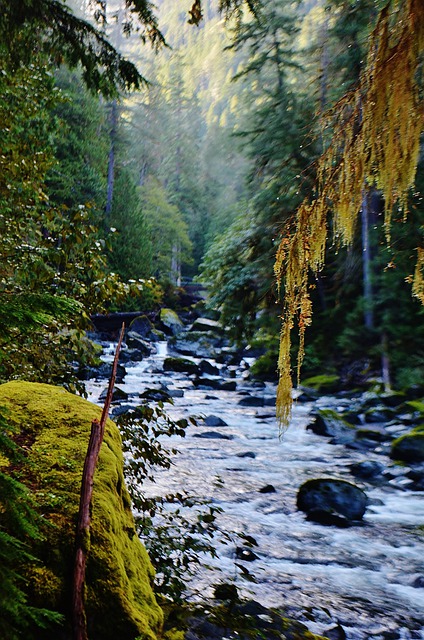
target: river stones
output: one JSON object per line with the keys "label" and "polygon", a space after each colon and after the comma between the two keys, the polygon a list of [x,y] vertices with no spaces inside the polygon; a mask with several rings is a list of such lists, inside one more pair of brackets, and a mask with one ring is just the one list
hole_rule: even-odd
{"label": "river stones", "polygon": [[350,470],[353,475],[364,480],[373,480],[381,476],[384,469],[384,465],[377,461],[367,460],[365,461],[357,462],[350,465]]}
{"label": "river stones", "polygon": [[162,308],[160,312],[160,327],[166,334],[174,336],[178,334],[182,331],[184,327],[182,322],[178,316],[176,312],[171,309],[167,308]]}
{"label": "river stones", "polygon": [[346,481],[332,478],[310,479],[300,487],[297,497],[297,508],[306,513],[309,519],[324,524],[333,524],[342,526],[362,519],[367,505],[367,496],[361,489]]}
{"label": "river stones", "polygon": [[164,371],[183,372],[189,374],[197,374],[199,371],[199,366],[194,362],[186,358],[178,357],[168,357],[164,359],[163,367]]}
{"label": "river stones", "polygon": [[318,435],[322,435],[333,438],[332,442],[339,444],[347,444],[351,443],[355,440],[356,432],[355,427],[342,418],[337,412],[331,409],[323,409],[316,413],[312,422],[307,426],[307,430],[311,430]]}
{"label": "river stones", "polygon": [[212,415],[210,415],[204,418],[204,424],[211,427],[226,426],[228,426],[226,422],[221,418],[218,416]]}
{"label": "river stones", "polygon": [[137,334],[143,339],[147,340],[158,341],[158,336],[154,329],[154,325],[146,315],[140,315],[131,322],[129,326],[129,331]]}
{"label": "river stones", "polygon": [[241,406],[252,407],[263,407],[264,405],[264,398],[255,396],[248,395],[246,396],[240,400],[238,404]]}
{"label": "river stones", "polygon": [[129,331],[126,337],[126,342],[127,346],[131,349],[135,349],[141,352],[143,357],[147,357],[152,354],[153,349],[152,345],[144,339],[137,333],[133,331]]}
{"label": "river stones", "polygon": [[424,462],[424,426],[423,430],[419,429],[414,430],[410,433],[404,435],[397,439],[393,442],[390,456],[392,459],[410,462]]}

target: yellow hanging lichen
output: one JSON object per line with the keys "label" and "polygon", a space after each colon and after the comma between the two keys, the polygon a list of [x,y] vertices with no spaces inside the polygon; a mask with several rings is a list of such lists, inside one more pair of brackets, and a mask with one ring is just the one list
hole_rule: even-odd
{"label": "yellow hanging lichen", "polygon": [[[356,90],[344,96],[324,118],[323,127],[329,127],[333,132],[333,141],[319,159],[317,167],[317,196],[312,202],[304,201],[297,212],[296,227],[291,237],[282,239],[276,256],[275,271],[279,287],[284,281],[284,305],[278,367],[280,375],[277,397],[277,416],[283,429],[287,427],[290,419],[292,402],[291,347],[290,335],[296,320],[299,330],[300,340],[297,365],[298,377],[303,358],[305,329],[311,322],[312,312],[309,291],[309,272],[317,273],[323,267],[327,237],[327,219],[330,209],[333,214],[334,241],[340,245],[349,245],[352,241],[366,186],[375,186],[381,191],[385,201],[385,221],[386,239],[390,241],[391,214],[394,206],[406,213],[408,192],[414,183],[419,154],[420,136],[424,128],[424,110],[419,98],[415,77],[420,55],[424,52],[424,3],[420,0],[392,1],[392,8],[397,10],[395,22],[389,12],[389,5],[381,12],[377,25],[369,39],[370,45],[366,64]],[[424,249],[419,249],[412,293],[424,303]]]}

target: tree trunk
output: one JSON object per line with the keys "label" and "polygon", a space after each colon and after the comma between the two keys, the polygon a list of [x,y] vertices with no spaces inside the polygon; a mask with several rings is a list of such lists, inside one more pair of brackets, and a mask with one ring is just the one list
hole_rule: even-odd
{"label": "tree trunk", "polygon": [[363,277],[364,314],[364,324],[367,329],[372,329],[374,326],[373,301],[373,296],[371,278],[371,257],[369,237],[369,216],[368,193],[364,188],[362,196],[361,218],[362,234],[362,255]]}

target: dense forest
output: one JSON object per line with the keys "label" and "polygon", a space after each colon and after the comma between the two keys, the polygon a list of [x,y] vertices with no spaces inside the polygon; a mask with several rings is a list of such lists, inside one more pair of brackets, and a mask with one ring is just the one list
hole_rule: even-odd
{"label": "dense forest", "polygon": [[[262,3],[215,2],[208,0],[188,6],[173,0],[158,0],[156,9],[143,2],[72,0],[0,2],[0,120],[1,134],[0,175],[0,383],[20,380],[65,386],[66,390],[84,395],[84,372],[99,356],[88,336],[92,315],[134,311],[156,313],[165,306],[181,311],[191,286],[203,287],[205,313],[222,323],[235,346],[250,349],[256,358],[251,370],[258,380],[277,382],[282,315],[295,335],[280,368],[296,369],[296,354],[300,351],[299,381],[337,379],[339,388],[366,388],[370,380],[386,391],[422,386],[424,373],[424,311],[422,300],[424,209],[424,162],[418,139],[422,128],[422,73],[423,41],[422,11],[416,2],[379,0],[268,0]],[[420,117],[390,140],[390,153],[415,165],[405,181],[391,184],[390,198],[384,180],[361,175],[361,202],[354,200],[347,178],[326,194],[323,184],[342,153],[341,131],[347,130],[351,141],[359,136],[371,81],[367,71],[374,42],[383,47],[382,14],[395,38],[386,48],[404,42],[394,26],[413,15],[416,35],[413,102]],[[322,192],[329,203],[320,255],[313,265],[314,238],[307,238],[301,251],[312,258],[302,285],[294,284],[296,298],[284,307],[284,295],[291,296],[286,259],[302,262],[290,240],[302,226],[297,215],[305,202],[318,201]],[[21,516],[13,508],[24,488],[0,472],[0,498],[9,491],[7,518],[28,536],[37,535],[31,509]],[[0,561],[22,551],[2,522],[5,509],[0,510]],[[343,202],[335,197],[338,190],[358,209],[349,237],[342,229]],[[13,466],[17,453],[7,433],[7,415],[1,415],[4,454]],[[416,151],[402,149],[403,138],[416,140]],[[360,110],[346,96],[359,95]],[[11,617],[19,618],[21,610],[10,605]]]}

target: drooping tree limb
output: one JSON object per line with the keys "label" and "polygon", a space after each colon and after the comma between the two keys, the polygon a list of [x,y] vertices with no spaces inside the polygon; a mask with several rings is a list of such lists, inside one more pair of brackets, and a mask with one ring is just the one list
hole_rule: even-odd
{"label": "drooping tree limb", "polygon": [[116,375],[119,356],[125,328],[123,323],[116,350],[106,398],[103,408],[100,422],[96,418],[92,422],[89,443],[83,469],[80,497],[79,511],[76,532],[76,544],[73,583],[72,610],[74,640],[88,640],[86,622],[84,596],[86,566],[90,543],[90,523],[91,519],[90,510],[92,497],[94,474],[99,455],[112,398]]}

